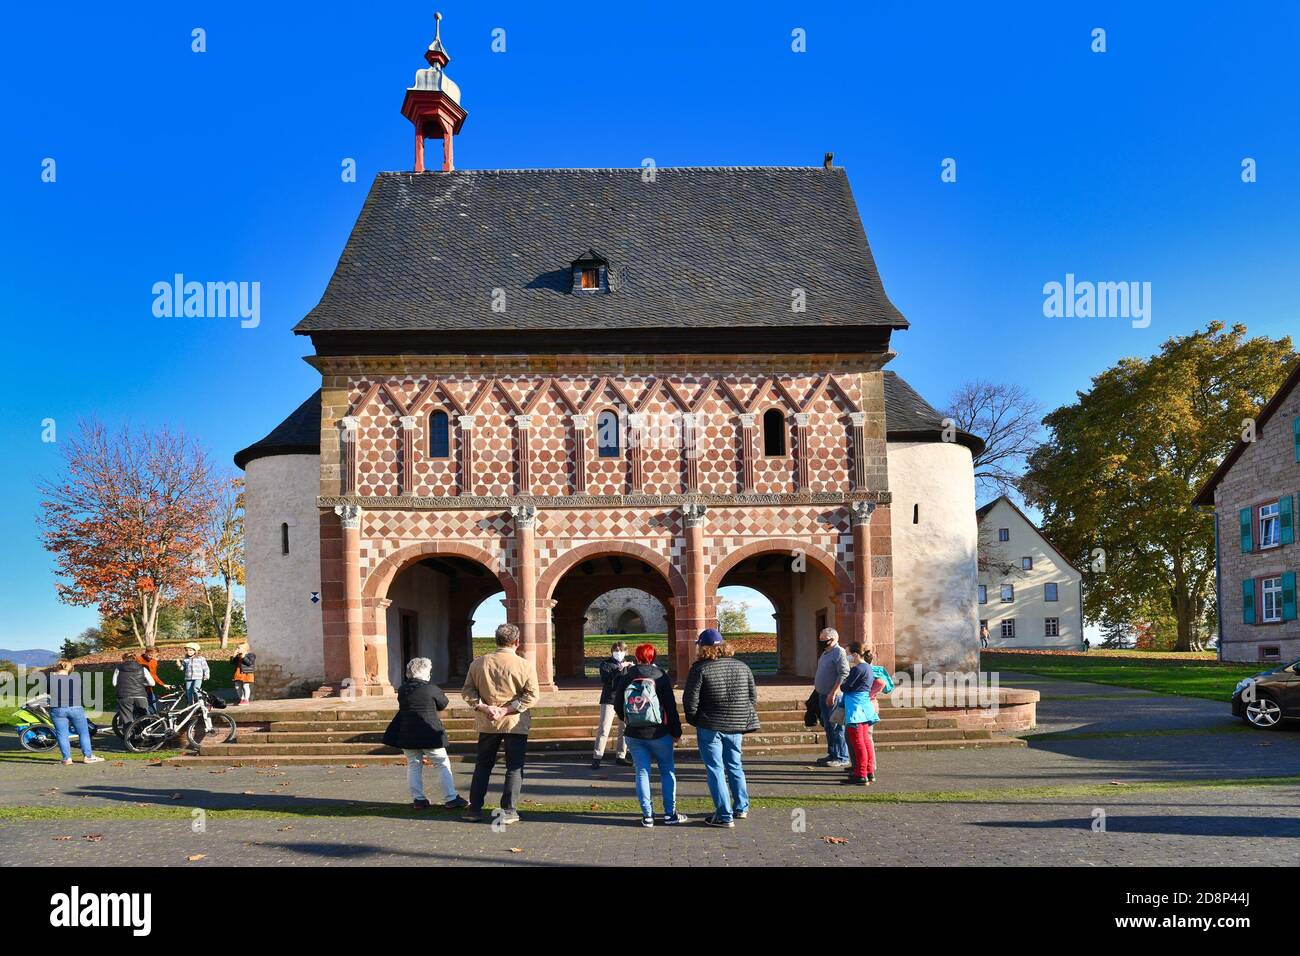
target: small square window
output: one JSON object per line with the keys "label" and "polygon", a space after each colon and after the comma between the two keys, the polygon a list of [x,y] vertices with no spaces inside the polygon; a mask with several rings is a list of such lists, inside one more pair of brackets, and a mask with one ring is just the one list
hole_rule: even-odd
{"label": "small square window", "polygon": [[593,290],[598,289],[600,285],[598,268],[584,268],[581,270],[580,283],[580,287],[585,290]]}
{"label": "small square window", "polygon": [[1261,646],[1259,650],[1260,660],[1265,661],[1277,661],[1281,660],[1281,654],[1280,647],[1276,646]]}
{"label": "small square window", "polygon": [[1033,569],[1033,558],[1027,556],[1022,558],[1022,570],[1028,571]]}
{"label": "small square window", "polygon": [[1260,549],[1276,547],[1281,544],[1281,528],[1279,502],[1274,502],[1260,506],[1258,510],[1259,544]]}
{"label": "small square window", "polygon": [[1044,583],[1044,600],[1050,602],[1054,602],[1058,600],[1058,584],[1053,582]]}
{"label": "small square window", "polygon": [[1000,634],[1003,639],[1013,639],[1015,636],[1015,619],[1004,619],[1000,625]]}
{"label": "small square window", "polygon": [[987,603],[987,585],[978,585],[978,603],[982,605]]}
{"label": "small square window", "polygon": [[1053,617],[1048,617],[1044,619],[1045,626],[1044,631],[1044,637],[1059,637],[1059,618]]}
{"label": "small square window", "polygon": [[1009,584],[1001,585],[1000,594],[1001,603],[1010,603],[1014,601],[1014,586]]}
{"label": "small square window", "polygon": [[1009,528],[1000,528],[998,531],[998,542],[1009,542]]}

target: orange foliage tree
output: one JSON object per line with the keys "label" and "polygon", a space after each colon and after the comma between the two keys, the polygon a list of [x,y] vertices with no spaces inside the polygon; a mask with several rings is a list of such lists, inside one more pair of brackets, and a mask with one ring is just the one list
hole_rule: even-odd
{"label": "orange foliage tree", "polygon": [[125,426],[112,434],[96,420],[81,423],[80,433],[63,447],[64,473],[57,481],[42,483],[40,524],[44,546],[53,554],[60,581],[57,585],[59,599],[67,604],[98,607],[102,617],[129,619],[138,645],[151,647],[156,641],[159,608],[166,602],[190,596],[204,573],[205,535],[217,503],[205,452],[182,434],[165,429],[154,432],[136,432]]}

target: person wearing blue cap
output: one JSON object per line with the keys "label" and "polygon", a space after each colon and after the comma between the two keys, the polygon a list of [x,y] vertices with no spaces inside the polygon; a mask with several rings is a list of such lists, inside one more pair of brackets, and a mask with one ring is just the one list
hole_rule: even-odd
{"label": "person wearing blue cap", "polygon": [[734,657],[734,651],[715,628],[707,628],[698,636],[698,659],[692,664],[683,689],[683,706],[687,721],[697,728],[697,739],[715,812],[704,819],[707,826],[734,828],[734,819],[744,819],[748,816],[749,800],[742,759],[743,734],[759,730],[756,687],[753,673],[747,665]]}

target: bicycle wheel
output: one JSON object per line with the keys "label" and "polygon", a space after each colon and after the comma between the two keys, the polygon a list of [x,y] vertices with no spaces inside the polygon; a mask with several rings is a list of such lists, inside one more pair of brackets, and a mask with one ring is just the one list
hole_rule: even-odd
{"label": "bicycle wheel", "polygon": [[18,732],[20,745],[26,750],[33,752],[46,752],[53,748],[57,745],[57,738],[53,727],[38,724],[26,727]]}
{"label": "bicycle wheel", "polygon": [[111,725],[112,732],[120,738],[124,739],[128,724],[120,713],[115,713]]}
{"label": "bicycle wheel", "polygon": [[128,728],[124,737],[124,743],[129,751],[139,753],[158,751],[170,737],[170,728],[166,720],[156,715],[148,715],[135,719]]}
{"label": "bicycle wheel", "polygon": [[208,730],[201,715],[196,715],[186,729],[187,740],[193,748],[201,748],[204,742],[215,743],[231,743],[235,741],[237,730],[235,720],[229,715],[222,713],[210,713],[211,730]]}

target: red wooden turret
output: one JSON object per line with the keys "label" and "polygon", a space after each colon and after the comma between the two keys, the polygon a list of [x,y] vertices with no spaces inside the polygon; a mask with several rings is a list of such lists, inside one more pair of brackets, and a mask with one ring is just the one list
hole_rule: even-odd
{"label": "red wooden turret", "polygon": [[413,84],[406,92],[401,112],[415,126],[415,145],[414,172],[424,172],[424,138],[439,138],[443,140],[443,171],[453,170],[453,137],[460,131],[467,114],[460,104],[460,89],[444,72],[449,59],[440,39],[441,13],[436,13],[435,38],[424,55],[430,67],[418,71]]}

